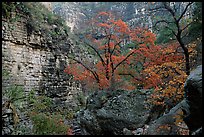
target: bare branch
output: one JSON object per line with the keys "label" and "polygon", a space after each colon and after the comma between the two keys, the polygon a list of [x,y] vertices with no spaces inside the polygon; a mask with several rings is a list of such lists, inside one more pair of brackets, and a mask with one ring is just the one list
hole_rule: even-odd
{"label": "bare branch", "polygon": [[190,33],[187,32],[181,36],[181,40],[182,39],[188,35]]}
{"label": "bare branch", "polygon": [[162,6],[159,6],[152,9],[150,8],[147,10],[152,12],[153,10],[153,12],[156,11],[157,12],[159,10],[163,10],[161,9],[165,10],[166,9]]}
{"label": "bare branch", "polygon": [[180,30],[183,31],[190,26],[193,22],[193,21],[188,24],[182,29]]}
{"label": "bare branch", "polygon": [[166,28],[172,31],[173,35],[177,37],[177,35],[175,31],[171,28],[167,26],[165,26]]}
{"label": "bare branch", "polygon": [[99,81],[99,79],[98,74],[94,71],[90,69],[90,68],[80,61],[76,59],[69,56],[67,57],[75,61],[79,64],[80,64],[86,69],[91,72],[96,80]]}
{"label": "bare branch", "polygon": [[174,4],[173,7],[175,12],[177,12],[178,7],[177,9],[176,7],[176,4]]}
{"label": "bare branch", "polygon": [[157,24],[162,23],[162,22],[168,24],[173,23],[175,22],[171,22],[166,20],[160,20],[156,22],[153,27],[156,27]]}
{"label": "bare branch", "polygon": [[119,75],[123,75],[130,76],[135,79],[139,81],[142,81],[142,79],[138,78],[133,75],[129,73],[119,73]]}
{"label": "bare branch", "polygon": [[163,2],[164,7],[171,13],[176,23],[178,20],[176,19],[175,12],[171,9],[172,8],[168,6],[166,2]]}
{"label": "bare branch", "polygon": [[106,64],[99,52],[98,52],[96,48],[95,48],[91,45],[88,43],[84,41],[84,43],[92,49],[93,49],[100,59],[104,67]]}
{"label": "bare branch", "polygon": [[123,60],[114,67],[113,72],[116,68],[117,70],[118,65],[119,66],[125,61],[132,55],[136,53],[134,51],[132,52],[126,56]]}
{"label": "bare branch", "polygon": [[178,19],[178,23],[180,21],[183,16],[186,12],[188,8],[192,3],[193,5],[193,2],[189,2],[182,13]]}
{"label": "bare branch", "polygon": [[151,10],[147,12],[148,15],[153,14],[151,13],[162,12],[168,11],[165,9],[157,9],[153,10],[151,12]]}

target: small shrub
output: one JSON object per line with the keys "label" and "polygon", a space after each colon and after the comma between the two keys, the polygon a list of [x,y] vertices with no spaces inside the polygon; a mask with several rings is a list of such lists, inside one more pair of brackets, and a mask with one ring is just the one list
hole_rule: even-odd
{"label": "small shrub", "polygon": [[85,94],[84,96],[83,93],[79,93],[76,98],[79,102],[81,106],[85,106],[86,102]]}
{"label": "small shrub", "polygon": [[172,32],[171,30],[164,28],[162,29],[161,29],[157,37],[157,41],[155,41],[159,44],[163,43],[161,44],[163,44],[167,43],[173,39],[175,38],[175,37]]}
{"label": "small shrub", "polygon": [[43,113],[32,113],[31,118],[34,124],[34,133],[38,135],[66,135],[67,131],[70,127],[64,124],[63,121],[63,117],[60,115],[54,114],[50,115],[52,114],[47,114],[47,115]]}
{"label": "small shrub", "polygon": [[35,91],[33,89],[31,92],[30,90],[29,96],[28,94],[27,100],[31,107],[30,110],[37,112],[42,112],[50,110],[52,103],[52,102],[51,98],[48,97],[44,95],[38,96],[35,95]]}
{"label": "small shrub", "polygon": [[8,98],[11,102],[12,103],[16,106],[15,107],[19,108],[23,108],[23,106],[22,106],[24,102],[25,97],[24,92],[24,90],[22,86],[12,85],[12,86],[7,89],[6,88],[5,94],[6,98],[7,96]]}
{"label": "small shrub", "polygon": [[2,2],[2,15],[3,17],[8,19],[9,17],[10,19],[11,14],[12,10],[13,12],[15,8],[15,3],[13,2]]}

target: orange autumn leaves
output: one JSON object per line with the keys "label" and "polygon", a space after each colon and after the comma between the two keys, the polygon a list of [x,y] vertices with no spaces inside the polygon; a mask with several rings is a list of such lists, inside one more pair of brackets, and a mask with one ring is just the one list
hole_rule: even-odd
{"label": "orange autumn leaves", "polygon": [[[118,20],[114,19],[113,15],[110,13],[104,12],[100,12],[92,21],[92,25],[96,27],[92,31],[99,32],[104,35],[104,38],[98,40],[98,39],[93,38],[91,34],[86,35],[86,38],[94,44],[95,46],[94,48],[97,50],[99,55],[101,59],[96,62],[92,68],[92,72],[79,63],[69,66],[65,71],[66,73],[71,74],[74,76],[74,80],[77,80],[86,83],[86,85],[91,85],[89,86],[96,88],[105,89],[110,87],[115,83],[121,83],[122,81],[122,77],[118,74],[122,67],[123,69],[124,70],[129,70],[128,66],[124,64],[128,59],[135,51],[135,50],[130,51],[128,54],[124,55],[121,54],[121,47],[120,42],[121,44],[124,39],[128,39],[130,31],[128,25],[120,19]],[[130,89],[130,87],[128,84],[124,85],[124,84],[120,87],[124,87]],[[92,76],[94,72],[95,76]]]}
{"label": "orange autumn leaves", "polygon": [[[84,83],[88,87],[92,89],[105,89],[109,88],[114,85],[121,89],[132,90],[136,89],[138,84],[143,86],[143,88],[154,88],[155,90],[151,97],[153,103],[158,104],[165,104],[168,99],[173,98],[172,102],[175,102],[183,97],[183,85],[186,78],[186,74],[183,70],[184,58],[183,54],[177,52],[178,48],[179,48],[177,43],[171,43],[168,45],[155,45],[156,35],[147,29],[137,27],[139,28],[130,29],[127,24],[120,19],[116,19],[111,13],[105,12],[101,12],[91,21],[91,25],[94,26],[92,32],[102,33],[103,37],[99,39],[95,39],[91,34],[87,34],[86,38],[93,43],[93,47],[100,57],[96,62],[89,66],[90,70],[86,68],[81,64],[76,62],[68,66],[65,70],[66,73],[73,75],[74,79]],[[125,53],[123,52],[125,44],[121,44],[124,40],[135,44],[136,46],[133,48],[129,48]],[[138,72],[135,67],[139,61],[142,65],[144,70]],[[124,76],[126,78],[124,81]]]}

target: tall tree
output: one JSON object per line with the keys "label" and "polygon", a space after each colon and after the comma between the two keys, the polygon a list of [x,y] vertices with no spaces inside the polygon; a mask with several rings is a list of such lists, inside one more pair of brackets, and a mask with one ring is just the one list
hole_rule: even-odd
{"label": "tall tree", "polygon": [[[190,66],[189,57],[189,53],[186,43],[185,45],[183,39],[187,34],[187,32],[186,31],[193,22],[193,20],[191,20],[187,21],[187,20],[189,17],[189,7],[194,3],[192,2],[185,3],[181,2],[177,3],[165,2],[161,2],[163,3],[159,6],[153,9],[150,9],[150,11],[155,12],[160,12],[162,11],[168,14],[164,15],[167,16],[171,17],[172,20],[167,19],[169,18],[164,18],[157,21],[154,26],[159,25],[157,24],[163,23],[163,24],[166,28],[170,30],[175,37],[178,42],[179,42],[180,46],[182,49],[185,56],[186,70],[186,74],[189,75],[190,73]],[[182,6],[183,8],[183,9],[181,8]]]}
{"label": "tall tree", "polygon": [[[78,59],[75,57],[68,57],[73,60],[75,64],[69,66],[65,71],[69,74],[74,75],[75,80],[83,81],[88,85],[92,86],[94,85],[98,88],[104,89],[107,88],[114,91],[116,83],[118,88],[133,89],[136,87],[131,81],[139,78],[134,77],[132,73],[136,71],[131,67],[131,63],[137,60],[132,58],[140,57],[135,54],[141,54],[140,49],[134,48],[129,49],[126,53],[122,53],[124,46],[122,43],[126,40],[136,40],[139,32],[134,30],[134,33],[132,33],[127,24],[120,19],[119,20],[115,19],[111,13],[105,12],[100,12],[90,23],[91,26],[93,26],[91,32],[84,36],[83,42],[95,55],[96,61],[90,61],[90,59],[84,60]],[[148,43],[153,44],[151,39],[155,40],[155,36],[150,33],[144,33],[146,34],[144,38],[139,41],[142,43]],[[123,82],[123,76],[128,75],[130,76],[130,82],[126,83]]]}

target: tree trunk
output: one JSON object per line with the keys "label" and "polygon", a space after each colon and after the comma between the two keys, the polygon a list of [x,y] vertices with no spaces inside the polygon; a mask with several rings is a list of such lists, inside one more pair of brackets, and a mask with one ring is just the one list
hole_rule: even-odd
{"label": "tree trunk", "polygon": [[188,51],[185,55],[186,65],[186,74],[189,75],[190,75],[190,64],[189,55]]}
{"label": "tree trunk", "polygon": [[113,72],[111,76],[110,87],[110,91],[114,91],[115,89],[115,81],[114,74]]}
{"label": "tree trunk", "polygon": [[178,41],[184,52],[185,58],[186,63],[185,61],[186,67],[186,74],[189,75],[190,75],[190,62],[188,48],[186,47],[185,46],[181,38],[181,36],[179,32],[178,35],[176,37]]}

